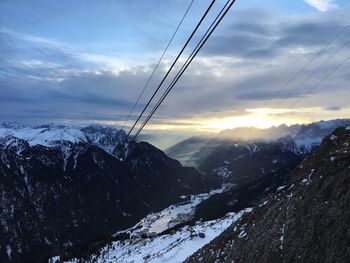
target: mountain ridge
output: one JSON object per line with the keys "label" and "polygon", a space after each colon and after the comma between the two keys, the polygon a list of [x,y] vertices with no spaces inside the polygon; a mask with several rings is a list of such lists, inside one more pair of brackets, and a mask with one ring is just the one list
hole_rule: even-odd
{"label": "mountain ridge", "polygon": [[0,130],[0,187],[1,222],[0,233],[0,262],[46,262],[50,256],[62,253],[73,246],[80,247],[94,240],[108,236],[118,230],[131,226],[147,214],[154,211],[158,211],[181,200],[180,196],[208,191],[220,184],[216,179],[204,176],[193,168],[183,166],[177,161],[167,156],[160,150],[145,142],[124,141],[124,133],[94,126],[76,129],[71,127],[50,125],[32,128],[27,126],[16,127],[2,126]]}
{"label": "mountain ridge", "polygon": [[324,139],[319,149],[306,160],[303,165],[295,170],[292,176],[292,182],[285,186],[281,190],[253,209],[251,213],[245,215],[226,230],[218,237],[191,256],[185,262],[282,262],[349,262],[350,258],[349,214],[350,202],[350,182],[349,178],[350,156],[350,126],[344,126],[337,129]]}

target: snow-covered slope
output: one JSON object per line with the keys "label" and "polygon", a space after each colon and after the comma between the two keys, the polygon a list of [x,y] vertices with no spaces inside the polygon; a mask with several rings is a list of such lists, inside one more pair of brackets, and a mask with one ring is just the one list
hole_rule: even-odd
{"label": "snow-covered slope", "polygon": [[[215,220],[204,222],[199,222],[194,226],[185,226],[172,234],[162,235],[150,238],[141,238],[130,240],[112,242],[112,243],[102,248],[97,255],[93,255],[88,259],[73,259],[65,263],[99,262],[100,263],[106,262],[123,263],[136,263],[140,262],[161,263],[166,262],[177,263],[181,263],[188,257],[219,235],[233,223],[239,219],[245,212],[249,212],[252,210],[248,208],[238,213],[228,213],[225,217]],[[49,260],[49,263],[53,263],[60,262],[60,257],[55,257]]]}
{"label": "snow-covered slope", "polygon": [[110,154],[116,154],[116,147],[120,144],[124,144],[124,140],[126,136],[125,132],[122,130],[106,127],[96,125],[83,127],[56,125],[28,126],[15,123],[2,123],[0,126],[0,146],[6,147],[9,146],[13,146],[22,140],[26,142],[31,146],[41,145],[47,147],[55,147],[62,144],[62,142],[75,144],[81,142],[88,143],[101,148]]}
{"label": "snow-covered slope", "polygon": [[62,126],[53,125],[49,125],[33,127],[23,125],[15,124],[0,124],[0,138],[3,139],[3,143],[10,144],[14,137],[16,138],[24,140],[28,142],[30,146],[38,145],[42,145],[47,147],[54,146],[56,142],[65,141],[75,143],[82,141],[87,141],[87,137],[79,128]]}
{"label": "snow-covered slope", "polygon": [[193,218],[197,205],[206,200],[210,197],[216,194],[224,192],[230,189],[232,185],[226,184],[221,187],[221,188],[213,190],[207,193],[203,193],[196,195],[192,195],[188,196],[184,195],[180,197],[185,201],[180,203],[172,205],[161,211],[156,213],[151,213],[144,218],[138,223],[131,228],[127,229],[123,231],[119,231],[113,235],[114,237],[121,236],[126,236],[135,238],[137,237],[148,236],[148,237],[157,235],[178,225],[189,222]]}

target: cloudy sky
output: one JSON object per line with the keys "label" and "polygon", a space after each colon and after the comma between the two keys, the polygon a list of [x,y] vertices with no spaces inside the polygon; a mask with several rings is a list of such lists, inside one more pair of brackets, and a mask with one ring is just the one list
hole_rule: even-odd
{"label": "cloudy sky", "polygon": [[[159,109],[147,127],[148,131],[168,131],[185,133],[212,132],[240,126],[268,127],[272,125],[302,123],[324,119],[350,117],[349,93],[350,45],[350,27],[345,27],[349,22],[350,4],[348,0],[238,0],[231,10]],[[122,126],[132,106],[190,2],[189,0],[74,0],[49,1],[45,0],[0,0],[0,121],[14,121],[32,124],[55,123],[82,125],[93,123]],[[136,113],[143,107],[211,0],[195,0],[193,5],[149,87],[142,98]],[[337,34],[337,38],[296,78],[291,78]],[[218,0],[204,25],[208,25],[225,1]],[[184,52],[188,55],[195,42]],[[204,27],[198,33],[203,33]]]}

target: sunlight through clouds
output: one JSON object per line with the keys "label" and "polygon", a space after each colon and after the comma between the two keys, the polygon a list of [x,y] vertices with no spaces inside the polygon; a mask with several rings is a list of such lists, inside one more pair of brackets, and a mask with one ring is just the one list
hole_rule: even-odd
{"label": "sunlight through clouds", "polygon": [[304,0],[306,3],[313,7],[322,12],[324,12],[337,7],[337,5],[334,0]]}

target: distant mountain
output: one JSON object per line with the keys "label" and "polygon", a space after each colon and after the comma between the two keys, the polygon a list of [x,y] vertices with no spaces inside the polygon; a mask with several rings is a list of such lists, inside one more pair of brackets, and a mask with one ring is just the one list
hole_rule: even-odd
{"label": "distant mountain", "polygon": [[285,139],[294,141],[296,151],[307,151],[320,144],[323,138],[331,132],[337,127],[346,125],[350,123],[350,119],[337,119],[333,120],[316,122],[308,124],[287,126],[288,125],[282,125],[265,129],[261,129],[253,127],[242,127],[223,131],[213,136],[209,136],[203,137],[199,136],[190,138],[182,141],[165,150],[168,155],[180,161],[185,165],[193,166],[199,168],[200,165],[203,159],[209,156],[213,150],[224,145],[229,141],[244,145],[248,143],[265,142],[273,142],[280,141]]}
{"label": "distant mountain", "polygon": [[320,147],[304,162],[302,167],[296,169],[292,175],[292,181],[262,203],[254,208],[251,213],[244,215],[218,237],[191,256],[186,262],[260,262],[264,263],[285,262],[335,262],[344,263],[350,261],[350,237],[349,233],[350,223],[350,126],[338,128],[331,134],[324,139]]}
{"label": "distant mountain", "polygon": [[[251,140],[232,138],[224,137],[220,134],[213,138],[204,138],[194,137],[177,144],[166,152],[186,164],[191,164],[207,175],[219,177],[223,182],[234,184],[230,191],[213,196],[199,205],[195,216],[208,220],[219,218],[228,212],[237,212],[244,208],[254,206],[263,198],[275,191],[282,185],[287,184],[290,180],[290,172],[295,169],[298,165],[302,165],[302,161],[316,149],[323,138],[330,133],[339,125],[349,125],[350,119],[342,120],[325,121],[304,125],[288,127],[284,125],[263,130],[252,128],[238,128],[239,133],[253,130],[257,139]],[[252,138],[252,133],[248,136]]]}
{"label": "distant mountain", "polygon": [[46,262],[50,256],[61,253],[73,246],[83,246],[91,241],[108,236],[117,230],[131,226],[150,212],[157,211],[181,200],[180,196],[206,191],[219,185],[217,180],[202,175],[193,168],[182,167],[179,162],[170,158],[158,149],[147,143],[127,142],[123,131],[99,126],[91,126],[82,128],[51,125],[32,127],[16,124],[1,124],[0,132],[0,262]]}

